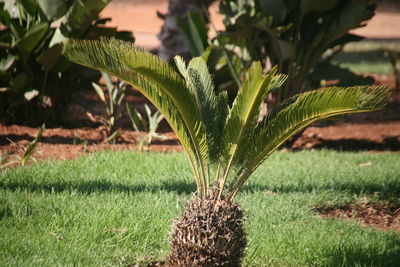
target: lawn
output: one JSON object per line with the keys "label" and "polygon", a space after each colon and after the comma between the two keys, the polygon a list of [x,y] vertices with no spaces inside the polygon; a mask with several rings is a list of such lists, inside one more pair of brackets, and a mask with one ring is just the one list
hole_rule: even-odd
{"label": "lawn", "polygon": [[[172,218],[178,217],[185,201],[195,188],[185,156],[180,153],[164,154],[158,153],[102,152],[70,161],[49,161],[24,167],[2,171],[0,177],[0,266],[102,266],[127,265],[163,259],[168,251],[168,241]],[[313,212],[313,207],[324,204],[343,204],[361,201],[365,197],[373,201],[387,200],[400,202],[400,153],[344,153],[323,150],[293,153],[281,152],[275,154],[261,166],[238,196],[238,200],[246,211],[247,220],[248,248],[244,266],[395,266],[400,261],[400,233],[364,227],[353,221],[334,219],[323,219]]]}

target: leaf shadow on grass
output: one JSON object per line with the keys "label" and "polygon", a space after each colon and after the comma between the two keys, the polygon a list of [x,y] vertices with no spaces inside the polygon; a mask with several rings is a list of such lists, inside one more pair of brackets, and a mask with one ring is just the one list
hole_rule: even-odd
{"label": "leaf shadow on grass", "polygon": [[195,184],[184,181],[170,181],[155,185],[137,184],[132,185],[104,180],[91,180],[93,181],[71,182],[62,181],[56,182],[30,183],[22,181],[12,181],[8,182],[0,181],[0,189],[4,189],[12,191],[28,191],[34,193],[40,193],[44,192],[49,193],[74,192],[83,194],[102,193],[113,192],[133,194],[133,193],[148,192],[154,193],[162,191],[173,192],[182,195],[187,195],[196,190]]}
{"label": "leaf shadow on grass", "polygon": [[[0,181],[0,188],[12,191],[17,191],[26,190],[30,192],[48,192],[52,193],[67,192],[75,192],[83,194],[87,194],[107,192],[132,193],[149,192],[153,193],[163,191],[176,193],[180,195],[187,195],[196,191],[196,187],[195,183],[182,180],[162,181],[161,184],[127,184],[105,180],[77,181],[68,181],[48,182],[44,181],[40,183],[35,182],[17,181]],[[322,191],[339,191],[358,195],[362,194],[371,195],[375,195],[379,192],[379,197],[386,198],[400,195],[400,183],[394,182],[385,184],[375,182],[363,183],[339,182],[332,184],[325,184],[321,185],[310,183],[284,184],[280,185],[275,184],[271,185],[256,183],[245,184],[240,192],[251,193],[267,191],[278,193],[294,193],[299,192],[306,193]]]}
{"label": "leaf shadow on grass", "polygon": [[[372,150],[377,151],[400,151],[400,139],[396,136],[391,137],[387,137],[380,142],[376,142],[368,140],[349,139],[329,140],[325,140],[319,139],[320,144],[316,144],[312,149],[327,149],[339,151],[339,152],[344,151],[368,151]],[[293,149],[299,151],[303,148]]]}
{"label": "leaf shadow on grass", "polygon": [[368,248],[357,246],[350,246],[348,245],[339,247],[335,247],[325,252],[323,257],[327,257],[329,264],[328,262],[327,266],[387,266],[389,267],[394,266],[398,266],[398,261],[400,258],[400,250],[398,249],[400,246],[400,240],[396,235],[387,236],[386,243],[387,247],[390,247],[394,249],[386,249],[383,254],[378,247],[373,246]]}
{"label": "leaf shadow on grass", "polygon": [[275,184],[269,186],[264,184],[254,183],[246,185],[242,188],[242,192],[251,193],[257,192],[268,191],[278,193],[297,193],[295,192],[308,193],[322,191],[334,191],[354,194],[359,195],[365,194],[368,195],[376,195],[378,192],[378,197],[385,198],[399,196],[400,194],[400,182],[394,181],[384,184],[377,182],[372,181],[365,183],[345,182],[341,182],[337,182],[332,184],[324,184],[320,185],[311,183],[283,184],[279,185]]}

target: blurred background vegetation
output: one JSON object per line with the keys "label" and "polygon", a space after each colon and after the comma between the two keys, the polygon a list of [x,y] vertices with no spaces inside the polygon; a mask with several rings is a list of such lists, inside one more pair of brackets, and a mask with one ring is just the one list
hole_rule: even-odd
{"label": "blurred background vegetation", "polygon": [[62,55],[62,43],[68,38],[97,39],[101,36],[110,36],[130,41],[135,41],[130,32],[119,32],[114,28],[104,26],[110,19],[99,19],[98,14],[111,0],[92,0],[80,1],[58,0],[12,0],[0,3],[0,20],[1,24],[0,43],[0,118],[3,123],[16,123],[27,122],[34,125],[43,122],[57,123],[63,113],[63,109],[70,100],[74,92],[91,88],[91,82],[99,79],[100,73],[77,65],[70,62]]}
{"label": "blurred background vegetation", "polygon": [[[159,36],[160,46],[152,51],[170,62],[177,53],[187,59],[196,55],[205,58],[216,83],[215,90],[227,90],[232,100],[245,77],[249,66],[256,60],[261,62],[265,72],[277,64],[280,72],[289,74],[289,79],[273,96],[266,100],[266,106],[273,105],[292,95],[322,86],[335,84],[344,86],[375,83],[372,74],[395,75],[397,90],[399,85],[399,58],[400,48],[397,40],[366,39],[353,33],[354,29],[364,26],[374,16],[377,4],[397,8],[397,1],[343,0],[326,1],[312,0],[206,0],[169,0],[167,12],[157,14],[163,21]],[[111,18],[100,18],[99,14],[112,0],[18,0],[0,1],[0,122],[7,124],[16,123],[37,126],[45,122],[49,125],[66,126],[64,118],[74,94],[87,90],[93,91],[92,82],[98,83],[101,73],[75,65],[64,58],[61,51],[61,44],[71,38],[96,39],[102,36],[111,37],[134,42],[133,32],[119,30],[107,25]],[[210,17],[209,9],[211,5],[218,5],[223,22],[223,29],[217,30]],[[126,100],[121,100],[116,107],[119,111],[112,116],[105,114],[105,119],[114,122],[121,113],[128,114],[125,110],[120,112],[119,106],[123,107]],[[128,1],[117,0],[126,4],[134,4]],[[111,80],[116,87],[120,81]],[[111,85],[102,88],[106,92]],[[107,94],[104,99],[109,101]]]}

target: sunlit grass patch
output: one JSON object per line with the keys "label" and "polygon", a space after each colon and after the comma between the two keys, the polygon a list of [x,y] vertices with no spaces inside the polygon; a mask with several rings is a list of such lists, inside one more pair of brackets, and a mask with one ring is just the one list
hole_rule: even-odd
{"label": "sunlit grass patch", "polygon": [[[0,177],[0,266],[42,266],[69,265],[92,266],[126,265],[164,259],[169,249],[168,242],[172,219],[177,218],[182,210],[184,201],[190,197],[195,188],[185,154],[174,153],[170,154],[119,152],[103,152],[71,161],[49,161],[24,167],[2,171]],[[365,197],[378,201],[385,200],[400,202],[400,154],[394,153],[375,154],[363,153],[341,153],[323,150],[293,153],[277,153],[258,170],[238,196],[238,200],[246,212],[246,226],[249,244],[244,266],[395,266],[400,256],[400,233],[361,226],[356,222],[337,219],[323,219],[313,211],[313,207],[324,204],[338,205],[356,202]]]}

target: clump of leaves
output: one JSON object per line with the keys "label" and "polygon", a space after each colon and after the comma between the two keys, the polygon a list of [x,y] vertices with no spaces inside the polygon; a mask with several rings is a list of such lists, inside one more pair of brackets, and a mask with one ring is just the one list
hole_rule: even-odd
{"label": "clump of leaves", "polygon": [[152,114],[151,110],[147,104],[143,104],[146,112],[147,120],[145,120],[139,112],[133,107],[126,103],[126,107],[133,126],[136,132],[146,132],[145,136],[140,135],[138,145],[139,151],[143,151],[144,147],[148,147],[152,142],[153,138],[164,139],[167,137],[159,134],[157,132],[160,122],[165,118],[158,110],[153,114]]}
{"label": "clump of leaves", "polygon": [[[389,95],[388,89],[384,87],[361,86],[324,88],[291,97],[272,110],[260,121],[258,120],[261,106],[265,97],[281,86],[288,77],[277,72],[277,67],[264,76],[260,62],[253,63],[243,84],[232,104],[228,104],[226,91],[215,92],[211,76],[204,60],[198,57],[193,59],[186,65],[181,57],[176,57],[175,62],[179,72],[156,56],[135,48],[129,43],[113,39],[97,41],[71,41],[65,48],[66,55],[74,62],[111,73],[133,85],[140,91],[162,112],[179,139],[188,157],[197,187],[197,198],[192,201],[206,201],[213,200],[213,205],[199,205],[213,211],[210,216],[203,217],[210,212],[200,210],[184,213],[191,215],[182,217],[178,227],[174,231],[172,243],[178,245],[171,251],[181,251],[182,253],[169,256],[170,266],[177,262],[182,265],[219,266],[218,259],[224,255],[224,266],[239,266],[241,257],[236,257],[232,254],[243,252],[241,238],[227,238],[224,230],[213,224],[213,218],[219,214],[230,224],[239,219],[240,215],[225,216],[225,211],[235,204],[234,198],[241,188],[260,165],[289,138],[308,125],[320,119],[355,112],[365,112],[382,108]],[[213,242],[205,244],[203,238],[207,229],[202,228],[203,220],[209,220],[209,224],[214,233]],[[233,236],[243,231],[236,231],[229,234]],[[240,222],[237,227],[243,227]],[[233,250],[226,248],[238,248]]]}
{"label": "clump of leaves", "polygon": [[102,71],[102,76],[105,82],[108,94],[108,100],[104,93],[102,88],[97,83],[92,83],[92,85],[98,95],[100,99],[104,104],[106,109],[106,116],[104,117],[87,112],[88,117],[93,121],[102,123],[106,128],[107,134],[107,138],[103,142],[107,143],[110,142],[115,142],[115,140],[120,134],[116,127],[116,122],[121,114],[122,108],[122,102],[124,99],[127,86],[123,81],[117,81],[114,85],[110,76],[106,73]]}

